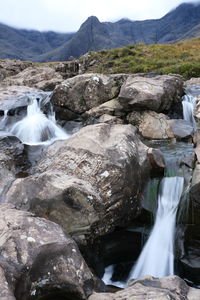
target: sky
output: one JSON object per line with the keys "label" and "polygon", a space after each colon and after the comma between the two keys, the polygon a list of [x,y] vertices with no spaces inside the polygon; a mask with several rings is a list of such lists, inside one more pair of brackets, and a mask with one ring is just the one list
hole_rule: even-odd
{"label": "sky", "polygon": [[51,30],[59,32],[73,32],[77,31],[83,22],[90,16],[96,16],[101,22],[108,21],[115,22],[122,18],[128,18],[131,20],[135,20],[156,19],[160,18],[183,2],[198,3],[200,0],[122,0],[0,0],[0,22],[17,28],[34,29],[42,31]]}

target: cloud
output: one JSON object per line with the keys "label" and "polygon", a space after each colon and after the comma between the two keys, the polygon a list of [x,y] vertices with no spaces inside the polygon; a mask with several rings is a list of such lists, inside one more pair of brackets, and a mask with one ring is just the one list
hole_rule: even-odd
{"label": "cloud", "polygon": [[[174,8],[184,1],[180,0],[131,0],[103,0],[99,1],[91,0],[17,0],[0,0],[0,22],[21,28],[30,28],[40,30],[50,30],[68,32],[77,31],[80,26],[89,16],[94,15],[98,17],[102,21],[115,21],[124,18],[128,18],[132,20],[140,20],[156,18],[160,18],[173,8]],[[200,0],[188,0],[187,2],[192,2],[196,3]]]}

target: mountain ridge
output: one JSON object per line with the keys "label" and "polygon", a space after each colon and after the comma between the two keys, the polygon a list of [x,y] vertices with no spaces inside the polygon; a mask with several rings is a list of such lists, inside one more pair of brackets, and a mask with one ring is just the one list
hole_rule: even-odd
{"label": "mountain ridge", "polygon": [[[65,61],[72,57],[78,58],[82,55],[89,51],[115,48],[142,42],[146,44],[169,43],[173,43],[179,40],[192,37],[194,34],[196,38],[199,34],[198,25],[200,25],[200,2],[195,4],[191,3],[183,3],[159,19],[146,20],[142,21],[133,21],[124,18],[114,23],[110,22],[100,22],[96,16],[91,16],[81,25],[79,30],[75,33],[69,33],[41,32],[15,29],[6,25],[0,24],[0,58],[12,58],[42,62],[49,61]],[[2,37],[2,26],[7,26],[6,30],[11,32],[11,39]],[[18,44],[22,45],[21,49]]]}

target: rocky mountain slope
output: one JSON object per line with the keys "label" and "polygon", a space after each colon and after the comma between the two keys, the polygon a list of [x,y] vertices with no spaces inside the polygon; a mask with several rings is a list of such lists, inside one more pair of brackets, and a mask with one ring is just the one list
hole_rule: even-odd
{"label": "rocky mountain slope", "polygon": [[13,58],[37,61],[61,61],[68,60],[70,56],[77,58],[89,51],[94,50],[109,49],[142,42],[146,44],[168,43],[172,43],[178,40],[186,39],[199,36],[198,26],[200,22],[200,3],[196,4],[183,3],[175,9],[161,18],[156,20],[134,21],[123,19],[115,23],[107,22],[102,23],[94,16],[88,18],[81,26],[77,33],[73,34],[60,34],[52,32],[41,33],[36,31],[19,30],[0,24],[0,58]]}

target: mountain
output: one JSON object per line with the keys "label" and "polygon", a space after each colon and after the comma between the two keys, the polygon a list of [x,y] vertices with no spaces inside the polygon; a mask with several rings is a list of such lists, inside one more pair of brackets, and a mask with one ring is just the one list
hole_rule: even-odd
{"label": "mountain", "polygon": [[4,59],[7,58],[12,59],[31,60],[38,55],[45,53],[53,49],[58,47],[73,37],[73,33],[66,34],[53,32],[52,31],[42,32],[31,30],[16,29],[6,25],[0,23],[0,58]]}
{"label": "mountain", "polygon": [[[94,50],[109,49],[142,42],[146,44],[171,43],[188,38],[199,36],[200,16],[200,2],[196,4],[188,3],[183,3],[160,19],[140,21],[132,21],[127,19],[123,19],[115,23],[107,22],[101,22],[94,16],[88,18],[81,26],[78,32],[69,34],[62,34],[51,32],[42,33],[37,31],[19,30],[0,24],[0,58],[14,58],[37,61],[61,61],[68,60],[70,56],[78,58],[86,52]],[[1,32],[7,30],[6,34]]]}

